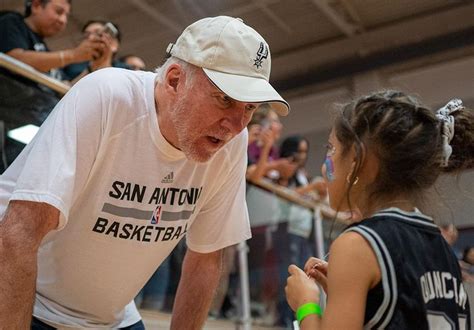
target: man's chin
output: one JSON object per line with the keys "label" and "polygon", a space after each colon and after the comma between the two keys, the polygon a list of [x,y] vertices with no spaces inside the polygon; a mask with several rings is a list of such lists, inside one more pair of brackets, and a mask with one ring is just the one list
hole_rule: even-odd
{"label": "man's chin", "polygon": [[217,152],[211,152],[207,153],[201,152],[197,152],[191,151],[193,152],[184,152],[187,159],[199,163],[205,163],[209,161],[215,154]]}

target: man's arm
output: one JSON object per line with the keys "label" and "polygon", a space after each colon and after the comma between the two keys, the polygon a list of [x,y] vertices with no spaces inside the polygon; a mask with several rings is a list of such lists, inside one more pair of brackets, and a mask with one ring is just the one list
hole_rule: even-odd
{"label": "man's arm", "polygon": [[198,253],[188,249],[183,263],[181,277],[177,292],[172,315],[171,329],[202,329],[207,317],[210,306],[221,275],[222,263],[222,250],[206,254]]}
{"label": "man's arm", "polygon": [[28,329],[32,316],[33,305],[35,294],[35,288],[37,273],[37,251],[44,236],[50,231],[57,227],[59,219],[59,211],[48,204],[24,201],[11,201],[3,219],[0,224],[0,317],[2,329]]}
{"label": "man's arm", "polygon": [[101,40],[91,40],[85,39],[76,48],[52,52],[40,52],[19,48],[15,48],[6,52],[6,54],[33,67],[37,70],[42,72],[46,72],[54,68],[60,68],[70,64],[75,63],[92,60],[92,59],[100,57],[105,47]]}

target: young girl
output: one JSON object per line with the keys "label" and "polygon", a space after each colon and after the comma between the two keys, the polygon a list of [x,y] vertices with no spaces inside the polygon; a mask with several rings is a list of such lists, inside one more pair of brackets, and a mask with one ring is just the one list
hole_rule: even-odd
{"label": "young girl", "polygon": [[[421,105],[412,97],[396,91],[385,91],[364,97],[344,106],[335,121],[329,140],[327,155],[323,168],[323,174],[327,182],[331,207],[341,211],[356,210],[363,220],[355,221],[331,245],[329,264],[315,258],[309,259],[303,270],[291,264],[286,289],[288,303],[295,312],[301,329],[359,329],[363,328],[390,329],[470,329],[469,305],[457,260],[432,219],[419,210],[424,192],[433,185],[441,173],[455,173],[474,168],[474,115],[457,100],[453,100],[435,114]],[[320,293],[316,281],[327,293],[327,305],[323,316],[319,307]]]}

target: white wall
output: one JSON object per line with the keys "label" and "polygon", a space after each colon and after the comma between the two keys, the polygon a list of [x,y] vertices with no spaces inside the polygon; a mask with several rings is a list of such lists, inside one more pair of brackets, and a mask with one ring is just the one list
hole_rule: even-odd
{"label": "white wall", "polygon": [[399,88],[408,91],[412,91],[420,96],[425,103],[431,106],[438,106],[443,105],[452,98],[457,97],[461,99],[472,108],[474,108],[474,56],[457,60],[420,68],[416,70],[395,74],[388,78],[389,85],[395,88]]}

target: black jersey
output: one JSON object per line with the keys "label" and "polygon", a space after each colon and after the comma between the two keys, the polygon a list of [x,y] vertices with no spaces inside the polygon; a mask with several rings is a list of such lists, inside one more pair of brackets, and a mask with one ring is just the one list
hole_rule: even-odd
{"label": "black jersey", "polygon": [[438,228],[433,222],[431,218],[418,212],[407,213],[396,208],[390,208],[377,213],[372,217],[350,226],[346,231],[357,232],[365,238],[375,253],[381,272],[381,281],[368,292],[365,317],[365,328],[373,329],[470,329],[470,311],[467,293],[463,285],[459,264],[454,253],[442,236]]}

